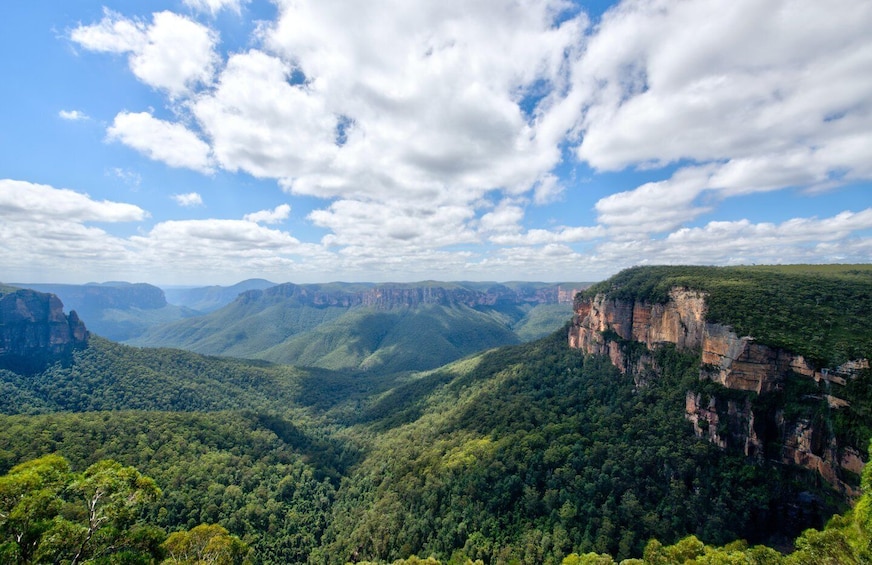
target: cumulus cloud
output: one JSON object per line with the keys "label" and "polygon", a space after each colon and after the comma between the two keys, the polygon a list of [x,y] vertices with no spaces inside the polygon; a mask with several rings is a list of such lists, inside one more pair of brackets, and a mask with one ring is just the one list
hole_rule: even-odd
{"label": "cumulus cloud", "polygon": [[99,22],[88,26],[81,25],[72,30],[70,38],[87,50],[115,53],[129,53],[130,70],[144,83],[167,92],[172,97],[177,97],[188,93],[199,84],[209,84],[219,59],[214,49],[218,41],[217,35],[207,27],[181,15],[167,11],[154,13],[151,25],[139,20],[131,19],[104,8],[104,18]]}
{"label": "cumulus cloud", "polygon": [[753,223],[747,220],[729,221],[713,221],[701,227],[679,229],[660,239],[641,239],[606,242],[596,248],[600,258],[614,264],[626,266],[645,263],[684,264],[810,263],[845,262],[868,262],[870,239],[859,235],[872,228],[872,208],[856,212],[847,211],[828,218],[796,218],[779,223]]}
{"label": "cumulus cloud", "polygon": [[[578,156],[600,170],[615,170],[643,165],[658,167],[683,160],[726,163],[721,174],[725,195],[824,182],[835,170],[867,177],[869,159],[861,154],[872,124],[872,49],[867,36],[872,20],[872,5],[862,1],[845,0],[825,5],[808,0],[781,0],[770,2],[711,0],[687,3],[656,0],[625,2],[605,15],[573,72],[573,99],[584,107],[579,125],[582,140],[577,149]],[[831,150],[846,144],[848,151]]]}
{"label": "cumulus cloud", "polygon": [[123,112],[116,115],[112,125],[107,129],[108,139],[121,142],[141,152],[152,159],[164,162],[172,167],[184,167],[207,173],[213,172],[209,145],[183,125],[158,119],[146,112],[135,113]]}
{"label": "cumulus cloud", "polygon": [[0,214],[5,222],[14,223],[24,222],[29,223],[58,221],[71,222],[104,222],[108,223],[140,221],[148,216],[147,212],[135,205],[104,200],[97,201],[82,193],[67,189],[58,189],[51,186],[9,179],[0,179]]}
{"label": "cumulus cloud", "polygon": [[329,246],[349,246],[356,254],[368,249],[384,248],[390,253],[410,252],[478,241],[477,236],[468,224],[474,218],[474,212],[466,206],[460,205],[430,206],[425,204],[362,202],[347,200],[338,200],[325,209],[312,211],[308,217],[315,225],[329,229],[333,232],[324,238],[322,244]]}
{"label": "cumulus cloud", "polygon": [[625,237],[638,233],[650,233],[667,232],[711,209],[694,205],[697,199],[707,186],[711,173],[710,167],[692,167],[679,170],[669,180],[647,183],[629,191],[615,193],[598,201],[595,206],[599,222],[613,229],[613,235]]}
{"label": "cumulus cloud", "polygon": [[88,120],[90,116],[78,110],[60,110],[58,114],[61,119],[72,121],[77,121]]}
{"label": "cumulus cloud", "polygon": [[280,59],[255,50],[231,56],[220,76],[215,91],[202,96],[194,103],[192,109],[203,130],[211,140],[215,157],[222,167],[231,171],[242,170],[258,177],[277,178],[292,178],[326,167],[338,149],[335,143],[336,118],[325,106],[322,98],[312,94],[305,85],[295,85],[288,83],[294,67]]}
{"label": "cumulus cloud", "polygon": [[607,230],[601,226],[578,226],[574,227],[562,226],[553,230],[541,229],[530,229],[525,233],[497,234],[488,239],[493,243],[501,245],[518,246],[529,246],[573,243],[594,240],[606,236]]}
{"label": "cumulus cloud", "polygon": [[171,198],[176,201],[177,204],[184,207],[190,207],[201,206],[203,202],[201,195],[195,191],[190,193],[176,194],[171,195]]}
{"label": "cumulus cloud", "polygon": [[289,217],[291,209],[290,204],[282,204],[271,210],[264,210],[244,215],[244,220],[257,223],[263,223],[272,224],[279,223]]}
{"label": "cumulus cloud", "polygon": [[0,179],[0,239],[6,243],[0,247],[0,262],[8,276],[19,274],[26,275],[40,269],[52,270],[61,265],[67,274],[81,270],[119,267],[128,261],[126,242],[89,223],[114,223],[143,221],[149,214],[135,205],[103,200],[95,200],[86,194],[67,189],[58,189],[51,186],[10,179]]}
{"label": "cumulus cloud", "polygon": [[511,201],[502,201],[494,210],[483,215],[480,220],[479,224],[479,228],[482,232],[491,233],[498,233],[515,232],[519,231],[519,226],[524,217],[524,208],[521,206]]}
{"label": "cumulus cloud", "polygon": [[[586,22],[582,14],[558,20],[566,4],[546,1],[517,4],[486,2],[470,7],[467,2],[451,1],[420,7],[403,2],[345,5],[317,2],[282,2],[280,19],[265,33],[266,45],[288,61],[294,61],[307,80],[310,95],[320,98],[328,110],[351,124],[329,170],[286,180],[291,191],[325,197],[416,198],[436,193],[455,201],[461,198],[471,202],[493,188],[515,193],[527,192],[560,157],[553,132],[538,132],[538,119],[552,104],[545,94],[536,104],[525,98],[543,84],[562,84],[567,53],[577,48]],[[524,100],[533,107],[529,114],[521,107]]]}
{"label": "cumulus cloud", "polygon": [[263,227],[256,223],[244,220],[216,219],[207,220],[187,220],[162,222],[153,227],[147,237],[137,236],[132,238],[135,242],[146,243],[151,248],[164,248],[170,250],[202,249],[207,246],[213,254],[216,250],[237,254],[254,253],[265,250],[287,251],[295,248],[301,243],[286,232]]}
{"label": "cumulus cloud", "polygon": [[532,267],[536,269],[537,277],[544,280],[565,280],[567,273],[577,273],[588,264],[589,259],[566,245],[558,243],[551,243],[543,245],[500,248],[494,253],[484,258],[476,265],[469,265],[468,269],[479,269],[494,276],[498,276],[503,280],[514,280],[519,272],[528,272]]}
{"label": "cumulus cloud", "polygon": [[[252,260],[302,268],[296,257],[307,256],[307,266],[332,263],[359,273],[400,263],[412,270],[441,262],[458,273],[516,268],[546,260],[602,273],[643,261],[723,263],[853,257],[868,261],[867,212],[849,211],[827,219],[799,218],[783,223],[715,222],[692,228],[731,197],[796,188],[813,193],[872,178],[872,40],[872,5],[865,1],[755,0],[627,0],[610,9],[593,28],[583,13],[562,0],[517,2],[448,0],[423,6],[397,0],[350,4],[307,0],[277,0],[277,20],[261,24],[247,49],[229,54],[225,63],[216,54],[218,36],[205,25],[167,11],[154,14],[150,23],[106,11],[100,23],[76,27],[70,37],[85,49],[129,55],[130,70],[143,82],[167,94],[178,122],[165,121],[148,112],[119,112],[107,136],[163,163],[209,174],[221,169],[276,180],[287,193],[325,199],[306,219],[329,232],[318,245],[301,243],[287,233],[265,227],[288,218],[289,204],[245,215],[243,220],[211,220],[206,224],[160,223],[136,244],[181,257],[185,250],[171,238],[197,246],[256,240]],[[530,210],[562,199],[579,207],[588,193],[601,195],[567,174],[567,154],[598,171],[644,170],[650,180],[608,191],[595,203],[596,225],[536,227]],[[241,12],[244,0],[184,0],[195,13]],[[470,254],[465,246],[486,242],[489,250]]]}
{"label": "cumulus cloud", "polygon": [[[239,277],[239,273],[288,273],[300,264],[309,262],[323,266],[318,259],[319,251],[316,246],[304,244],[287,232],[268,228],[251,221],[227,219],[161,221],[145,234],[130,237],[130,242],[140,259],[148,264],[157,265],[181,278],[190,277],[202,278],[204,274],[222,278]],[[298,261],[301,256],[307,259],[302,262]]]}

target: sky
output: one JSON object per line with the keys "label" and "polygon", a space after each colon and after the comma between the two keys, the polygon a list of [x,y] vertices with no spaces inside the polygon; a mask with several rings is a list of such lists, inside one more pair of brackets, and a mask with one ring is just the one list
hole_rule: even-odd
{"label": "sky", "polygon": [[629,0],[625,1],[507,0],[150,0],[9,0],[0,7],[0,281],[74,283],[120,280],[167,285],[231,284],[255,276],[277,282],[475,280],[598,281],[633,265],[660,264],[869,263],[872,259],[872,5],[868,0]]}

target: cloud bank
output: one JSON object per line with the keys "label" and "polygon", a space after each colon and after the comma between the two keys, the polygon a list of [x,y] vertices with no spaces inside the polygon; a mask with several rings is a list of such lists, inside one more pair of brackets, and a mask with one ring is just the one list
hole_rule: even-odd
{"label": "cloud bank", "polygon": [[[164,94],[170,115],[162,117],[151,109],[118,109],[106,137],[160,163],[205,174],[232,173],[272,180],[291,197],[313,197],[321,201],[304,219],[327,234],[306,244],[265,226],[287,220],[291,207],[251,212],[239,220],[212,220],[210,232],[197,223],[159,223],[132,242],[147,249],[150,242],[212,237],[231,231],[270,257],[299,270],[329,259],[340,269],[372,273],[376,262],[399,258],[412,270],[455,268],[455,273],[510,274],[544,261],[557,274],[557,256],[601,277],[636,262],[869,261],[869,202],[828,218],[797,218],[772,224],[712,219],[724,201],[752,194],[801,191],[817,194],[872,179],[872,5],[864,1],[756,0],[625,0],[593,22],[578,5],[562,0],[464,2],[459,0],[413,5],[397,0],[361,3],[278,0],[276,19],[261,23],[245,49],[222,53],[220,34],[196,14],[212,17],[223,10],[242,16],[247,4],[238,1],[188,0],[191,16],[159,11],[142,20],[107,10],[100,21],[74,28],[69,38],[84,50],[127,55],[128,70],[142,83]],[[593,221],[544,225],[531,220],[541,206],[584,200],[586,187],[561,172],[568,166],[603,172],[646,171],[656,180],[614,189],[592,202]]]}

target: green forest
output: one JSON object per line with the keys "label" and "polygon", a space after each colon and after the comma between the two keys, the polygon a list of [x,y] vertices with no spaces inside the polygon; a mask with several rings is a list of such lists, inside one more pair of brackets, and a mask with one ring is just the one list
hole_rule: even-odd
{"label": "green forest", "polygon": [[[861,499],[848,500],[811,471],[770,461],[752,461],[696,437],[684,415],[685,392],[700,387],[699,353],[665,346],[652,352],[658,372],[642,386],[604,359],[568,348],[566,326],[537,341],[481,352],[428,372],[335,371],[208,356],[169,349],[134,348],[95,337],[67,363],[59,363],[34,376],[0,370],[0,561],[4,563],[533,563],[864,563],[872,560],[872,471],[864,472]],[[768,268],[654,268],[628,270],[591,290],[656,301],[674,284],[708,291],[711,318],[776,344],[795,343],[824,364],[870,351],[869,307],[872,269],[832,270]],[[866,368],[846,388],[854,404],[846,411],[819,414],[857,444],[868,445],[872,423],[868,407],[870,371]],[[757,317],[830,316],[832,333],[815,343],[804,327],[817,324],[757,320],[743,300],[756,305]],[[800,389],[775,401],[802,404],[808,394]]]}

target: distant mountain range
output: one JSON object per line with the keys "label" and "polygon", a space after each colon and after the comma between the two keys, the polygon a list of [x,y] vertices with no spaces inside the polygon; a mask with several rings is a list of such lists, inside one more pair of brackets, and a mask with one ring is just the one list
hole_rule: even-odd
{"label": "distant mountain range", "polygon": [[441,283],[429,282],[394,284],[339,283],[298,285],[290,283],[242,292],[231,304],[207,314],[154,327],[127,343],[150,347],[175,347],[206,354],[262,359],[282,363],[333,369],[372,370],[392,372],[433,368],[480,350],[534,339],[552,332],[568,321],[572,313],[571,304],[574,294],[589,285],[582,283],[488,283],[466,282]]}
{"label": "distant mountain range", "polygon": [[86,324],[91,332],[115,341],[123,341],[139,336],[149,327],[200,314],[193,309],[168,303],[163,290],[147,283],[107,282],[105,283],[91,283],[83,285],[12,283],[17,287],[53,294],[59,297],[67,311],[75,311]]}
{"label": "distant mountain range", "polygon": [[58,295],[67,311],[75,311],[92,333],[116,341],[141,346],[179,348],[205,354],[261,359],[275,362],[332,369],[392,372],[433,368],[484,349],[528,341],[548,334],[570,320],[574,295],[590,283],[484,282],[426,282],[399,284],[347,283],[311,284],[277,284],[261,279],[249,279],[228,287],[162,288],[144,283],[111,282],[80,285],[14,283],[18,287]]}
{"label": "distant mountain range", "polygon": [[192,288],[173,288],[167,287],[163,289],[167,302],[174,305],[188,308],[203,313],[212,312],[230,303],[243,291],[269,288],[277,284],[264,279],[249,279],[230,286],[221,286],[217,285]]}

